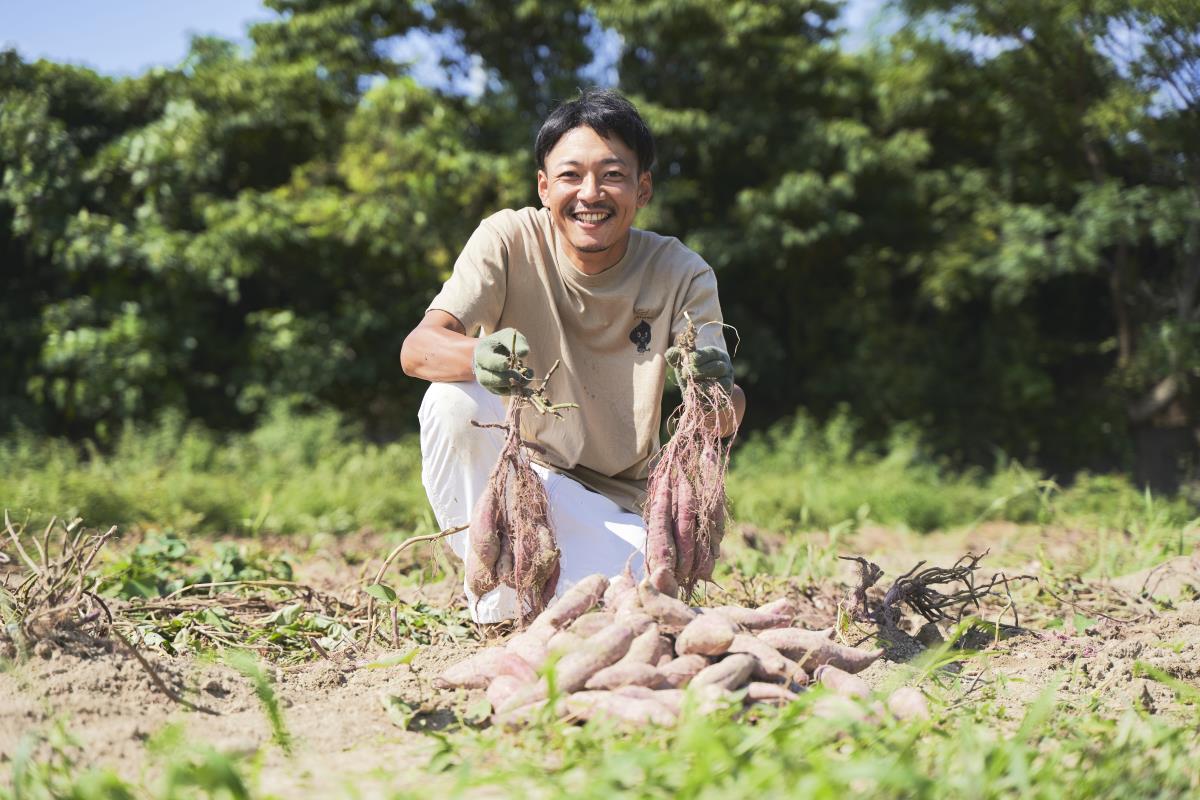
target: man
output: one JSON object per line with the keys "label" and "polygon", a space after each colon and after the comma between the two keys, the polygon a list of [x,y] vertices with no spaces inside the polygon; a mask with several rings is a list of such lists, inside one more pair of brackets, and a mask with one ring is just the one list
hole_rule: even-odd
{"label": "man", "polygon": [[[538,378],[561,361],[546,390],[551,402],[579,404],[560,419],[530,411],[522,416],[522,434],[545,452],[532,454],[549,496],[552,525],[562,554],[559,592],[596,571],[615,576],[643,545],[646,534],[638,511],[651,461],[658,448],[661,400],[669,355],[676,370],[723,383],[731,391],[738,421],[744,410],[744,394],[733,383],[733,369],[723,338],[715,275],[705,261],[675,239],[632,228],[637,211],[651,201],[654,142],[634,106],[613,91],[587,90],[577,99],[560,105],[545,121],[535,141],[538,192],[543,208],[502,211],[484,220],[463,249],[450,278],[402,346],[401,363],[406,374],[433,382],[420,410],[424,485],[442,528],[466,524],[501,449],[502,433],[470,424],[504,420],[503,396],[528,382],[530,376],[507,368],[511,347]],[[516,616],[515,594],[506,586],[477,599],[467,591],[473,617],[482,623]],[[689,359],[667,351],[689,317],[699,328],[696,354]],[[455,553],[466,558],[467,533],[449,538]],[[734,420],[721,421],[731,431]]]}

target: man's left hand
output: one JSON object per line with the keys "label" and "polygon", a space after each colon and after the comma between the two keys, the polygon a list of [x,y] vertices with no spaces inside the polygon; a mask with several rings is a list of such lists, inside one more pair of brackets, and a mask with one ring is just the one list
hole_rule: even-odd
{"label": "man's left hand", "polygon": [[725,350],[713,346],[701,347],[690,353],[686,354],[677,347],[672,346],[666,352],[666,360],[675,370],[677,382],[682,385],[684,379],[715,380],[728,392],[732,391],[734,377],[731,358]]}

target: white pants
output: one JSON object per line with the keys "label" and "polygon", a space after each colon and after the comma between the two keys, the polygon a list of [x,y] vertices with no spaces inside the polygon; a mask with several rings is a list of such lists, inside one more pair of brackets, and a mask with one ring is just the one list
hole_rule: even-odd
{"label": "white pants", "polygon": [[[441,529],[468,524],[474,504],[482,493],[502,448],[504,435],[501,430],[475,427],[470,422],[504,422],[505,408],[501,400],[473,381],[453,383],[431,383],[419,411],[422,457],[422,481]],[[547,490],[551,523],[561,554],[561,571],[555,594],[561,594],[581,579],[596,572],[615,577],[630,562],[635,578],[640,578],[643,568],[644,525],[641,516],[627,512],[610,500],[569,477],[534,465]],[[510,587],[502,586],[477,599],[467,588],[468,607],[475,622],[490,623],[516,617],[516,594]],[[465,559],[468,546],[467,530],[447,537],[456,555]]]}

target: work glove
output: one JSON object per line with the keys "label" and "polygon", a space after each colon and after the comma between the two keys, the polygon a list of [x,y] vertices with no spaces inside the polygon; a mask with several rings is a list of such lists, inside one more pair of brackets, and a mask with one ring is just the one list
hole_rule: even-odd
{"label": "work glove", "polygon": [[524,335],[512,328],[506,328],[479,339],[474,350],[473,371],[479,384],[496,395],[508,395],[526,386],[533,376],[533,371],[527,367],[519,370],[510,368],[509,357],[515,344],[515,354],[523,360],[529,353],[528,343]]}
{"label": "work glove", "polygon": [[666,350],[666,360],[675,369],[676,381],[682,386],[686,378],[701,380],[715,380],[728,392],[732,391],[734,374],[731,359],[727,352],[715,346],[700,347],[693,352],[686,353],[678,347],[672,346]]}

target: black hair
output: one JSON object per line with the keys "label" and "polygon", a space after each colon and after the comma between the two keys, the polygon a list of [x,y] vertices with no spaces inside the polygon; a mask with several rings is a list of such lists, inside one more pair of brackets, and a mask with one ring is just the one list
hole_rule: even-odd
{"label": "black hair", "polygon": [[543,123],[535,139],[535,156],[539,169],[545,169],[545,159],[561,137],[571,130],[583,126],[589,127],[602,137],[615,136],[636,153],[639,174],[653,168],[655,160],[655,146],[651,132],[633,104],[617,92],[605,89],[589,88],[581,91],[579,98],[560,103]]}

